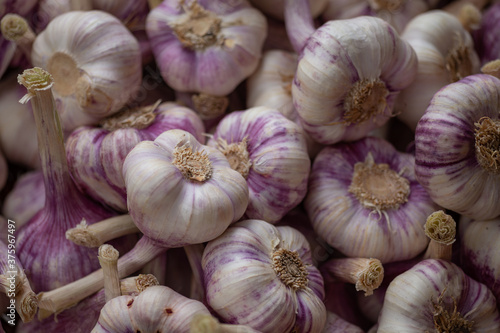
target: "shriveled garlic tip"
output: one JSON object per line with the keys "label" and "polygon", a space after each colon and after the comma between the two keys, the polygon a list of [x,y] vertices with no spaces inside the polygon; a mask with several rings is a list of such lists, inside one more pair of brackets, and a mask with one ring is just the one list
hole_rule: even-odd
{"label": "shriveled garlic tip", "polygon": [[28,23],[22,16],[15,14],[7,14],[1,19],[1,23],[0,23],[2,35],[9,41],[16,41],[20,38],[24,36],[24,35],[29,29]]}
{"label": "shriveled garlic tip", "polygon": [[134,108],[127,108],[107,118],[103,119],[100,123],[101,127],[111,132],[118,129],[128,128],[143,129],[149,127],[156,117],[156,115],[154,112],[161,102],[161,100],[159,100],[152,105]]}
{"label": "shriveled garlic tip", "polygon": [[99,246],[98,256],[100,261],[108,263],[109,262],[113,262],[117,260],[119,256],[119,253],[112,245],[106,244]]}
{"label": "shriveled garlic tip", "polygon": [[308,272],[305,266],[302,262],[297,252],[286,249],[277,249],[272,253],[273,268],[277,275],[284,284],[294,290],[302,290],[306,288],[308,284]]}
{"label": "shriveled garlic tip", "polygon": [[36,91],[41,91],[46,90],[51,88],[54,82],[51,74],[43,69],[38,67],[33,68],[24,70],[23,73],[18,75],[18,83],[26,87],[29,93],[23,97],[20,101],[20,103],[25,103],[29,101],[34,95]]}
{"label": "shriveled garlic tip", "polygon": [[202,119],[212,119],[217,117],[223,115],[226,110],[228,106],[229,102],[228,98],[224,96],[216,96],[203,93],[195,94],[192,96],[192,100],[194,108]]}
{"label": "shriveled garlic tip", "polygon": [[205,9],[196,1],[192,1],[189,5],[185,6],[185,0],[181,0],[180,3],[186,13],[183,17],[170,25],[183,46],[192,50],[202,50],[216,44],[222,45],[226,39],[221,35],[219,33],[221,29],[221,19],[212,12]]}
{"label": "shriveled garlic tip", "polygon": [[462,35],[458,33],[454,37],[456,40],[453,48],[449,52],[446,57],[445,62],[445,66],[447,70],[448,74],[448,79],[450,83],[460,80],[474,72],[474,66],[471,53],[474,52],[470,47],[466,45],[465,41],[462,39]]}
{"label": "shriveled garlic tip", "polygon": [[482,117],[475,124],[476,129],[475,132],[475,142],[476,158],[480,166],[485,170],[493,174],[500,175],[500,120],[487,117]]}
{"label": "shriveled garlic tip", "polygon": [[21,302],[21,303],[17,308],[18,313],[20,316],[23,322],[30,322],[34,317],[38,309],[38,298],[36,294],[32,291],[30,291],[27,296],[26,294]]}
{"label": "shriveled garlic tip", "polygon": [[232,169],[237,171],[246,179],[252,165],[247,148],[248,137],[245,137],[241,142],[228,144],[226,140],[222,138],[217,138],[218,150],[220,151],[226,156]]}
{"label": "shriveled garlic tip", "polygon": [[500,79],[500,59],[496,59],[498,60],[494,60],[487,63],[482,66],[481,71],[482,73],[494,76]]}
{"label": "shriveled garlic tip", "polygon": [[143,291],[149,287],[159,285],[159,283],[157,279],[154,275],[150,274],[140,274],[135,280],[136,287],[139,292]]}
{"label": "shriveled garlic tip", "polygon": [[456,230],[456,223],[452,216],[448,215],[444,211],[440,210],[431,214],[428,218],[424,226],[425,234],[430,238],[435,241],[446,245],[450,245],[455,242]]}
{"label": "shriveled garlic tip", "polygon": [[378,79],[364,79],[356,82],[347,94],[344,104],[344,113],[343,120],[346,125],[362,123],[379,115],[383,114],[387,104],[386,99],[389,93],[384,82],[377,78]]}
{"label": "shriveled garlic tip", "polygon": [[180,142],[175,148],[173,152],[174,159],[172,162],[181,172],[186,179],[195,180],[201,182],[208,180],[212,174],[212,165],[207,153],[200,151],[193,152],[192,147],[187,143]]}
{"label": "shriveled garlic tip", "polygon": [[473,329],[474,321],[470,321],[465,318],[461,313],[457,311],[457,305],[456,301],[452,296],[453,306],[448,305],[444,304],[443,299],[446,292],[446,287],[436,300],[431,300],[433,308],[434,323],[437,333],[459,332],[464,333],[472,333],[475,331]]}
{"label": "shriveled garlic tip", "polygon": [[88,230],[88,225],[85,219],[81,219],[83,220],[74,228],[67,230],[65,235],[67,239],[76,244],[81,246],[92,247],[99,247],[102,243],[92,232]]}
{"label": "shriveled garlic tip", "polygon": [[470,3],[465,3],[460,9],[458,16],[459,21],[466,30],[471,31],[479,28],[481,22],[482,16],[480,9],[474,5]]}

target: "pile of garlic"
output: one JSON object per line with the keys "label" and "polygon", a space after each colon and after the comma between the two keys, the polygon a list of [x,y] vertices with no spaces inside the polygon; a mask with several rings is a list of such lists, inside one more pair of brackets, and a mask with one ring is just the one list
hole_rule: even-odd
{"label": "pile of garlic", "polygon": [[500,240],[500,4],[497,0],[280,0],[270,5],[262,0],[38,0],[22,1],[7,0],[0,4],[0,283],[0,332],[247,332],[251,333],[410,332],[500,332],[500,261],[496,245]]}

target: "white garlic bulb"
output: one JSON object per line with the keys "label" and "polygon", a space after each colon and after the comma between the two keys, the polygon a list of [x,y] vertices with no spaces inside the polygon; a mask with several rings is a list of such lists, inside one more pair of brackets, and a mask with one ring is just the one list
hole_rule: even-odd
{"label": "white garlic bulb", "polygon": [[44,31],[37,36],[33,44],[32,57],[32,62],[34,66],[43,68],[50,72],[54,80],[53,91],[63,128],[68,133],[78,126],[97,123],[101,119],[116,112],[131,99],[141,83],[142,68],[140,51],[138,42],[125,26],[115,17],[105,12],[93,10],[94,11],[72,11],[58,16],[52,20]]}

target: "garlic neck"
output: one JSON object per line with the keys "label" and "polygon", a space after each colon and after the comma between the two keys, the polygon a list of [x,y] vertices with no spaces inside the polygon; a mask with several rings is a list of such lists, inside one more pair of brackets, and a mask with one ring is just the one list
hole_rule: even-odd
{"label": "garlic neck", "polygon": [[195,152],[191,149],[193,148],[186,143],[182,145],[177,145],[173,152],[174,158],[172,164],[176,166],[181,172],[186,179],[202,182],[206,181],[211,178],[212,172],[212,165],[210,160],[207,154],[203,151],[199,151]]}
{"label": "garlic neck", "polygon": [[344,107],[344,114],[343,121],[348,125],[353,123],[356,124],[364,122],[374,117],[383,113],[386,107],[386,98],[389,93],[384,83],[379,79],[372,80],[362,79],[355,83],[345,98]]}
{"label": "garlic neck", "polygon": [[450,51],[447,55],[445,60],[446,62],[446,69],[448,73],[448,78],[450,83],[455,82],[469,75],[473,74],[473,66],[471,56],[471,50],[464,43],[461,37],[457,37],[454,47]]}
{"label": "garlic neck", "polygon": [[148,127],[155,121],[156,115],[154,112],[160,103],[160,100],[156,103],[148,106],[129,109],[128,108],[114,115],[103,120],[101,123],[101,127],[111,132],[115,130],[127,128],[143,129]]}
{"label": "garlic neck", "polygon": [[272,253],[273,267],[277,275],[284,284],[295,291],[304,289],[308,286],[308,281],[307,277],[308,273],[297,252],[295,252],[285,249],[278,249]]}
{"label": "garlic neck", "polygon": [[185,0],[181,0],[181,4],[185,12],[184,16],[176,22],[170,25],[183,46],[193,50],[202,50],[218,43],[222,43],[224,39],[220,33],[222,20],[212,12],[205,9],[195,0],[186,5]]}
{"label": "garlic neck", "polygon": [[475,135],[475,142],[476,158],[480,166],[485,170],[496,175],[500,175],[500,120],[496,119],[494,120],[488,117],[483,117],[475,124],[476,128]]}
{"label": "garlic neck", "polygon": [[441,295],[438,298],[436,302],[432,300],[432,305],[434,309],[433,315],[434,319],[434,324],[437,333],[470,333],[474,332],[473,327],[474,322],[472,322],[464,318],[457,310],[456,302],[453,298],[453,306],[446,306],[443,301],[443,297],[446,290],[445,289]]}
{"label": "garlic neck", "polygon": [[407,202],[410,191],[409,181],[393,170],[386,164],[376,164],[370,152],[364,162],[355,163],[353,176],[348,191],[354,194],[358,200],[364,207],[372,209],[378,212],[384,211],[390,209],[397,209],[401,205]]}
{"label": "garlic neck", "polygon": [[217,141],[218,145],[218,149],[225,155],[232,169],[237,171],[246,179],[248,176],[252,164],[250,160],[248,151],[247,146],[248,139],[246,136],[241,142],[228,144],[226,140],[219,138]]}

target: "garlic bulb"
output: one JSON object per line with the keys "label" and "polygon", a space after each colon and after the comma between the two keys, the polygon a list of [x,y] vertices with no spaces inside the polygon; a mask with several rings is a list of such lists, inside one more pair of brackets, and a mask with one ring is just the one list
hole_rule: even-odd
{"label": "garlic bulb", "polygon": [[498,256],[498,251],[496,245],[500,240],[500,218],[496,218],[492,220],[482,221],[474,221],[469,224],[461,236],[460,255],[460,260],[461,266],[468,275],[487,286],[491,289],[496,298],[498,306],[500,307],[500,259]]}
{"label": "garlic bulb", "polygon": [[414,171],[414,157],[407,153],[398,152],[388,141],[374,137],[367,137],[352,143],[340,143],[324,148],[317,156],[312,166],[305,206],[315,232],[331,246],[348,256],[353,257],[377,258],[383,263],[408,259],[415,257],[427,246],[428,240],[422,227],[428,215],[438,209],[425,190],[417,181]]}
{"label": "garlic bulb", "polygon": [[126,109],[101,121],[100,126],[83,126],[73,131],[66,141],[66,150],[69,167],[74,180],[79,188],[93,198],[119,211],[124,212],[128,210],[127,205],[125,183],[122,175],[123,161],[132,148],[138,143],[145,140],[152,140],[165,131],[172,129],[181,129],[190,133],[199,141],[203,141],[204,126],[201,120],[192,110],[170,102],[159,103],[135,109]]}
{"label": "garlic bulb", "polygon": [[[261,11],[266,15],[279,20],[284,20],[284,14],[285,0],[276,0],[272,1],[264,0],[250,0],[251,4]],[[310,11],[313,18],[315,18],[322,14],[327,6],[329,0],[309,0]]]}
{"label": "garlic bulb", "polygon": [[151,10],[147,18],[146,29],[157,64],[166,83],[176,90],[183,92],[195,92],[218,96],[225,96],[235,89],[237,85],[252,73],[257,67],[266,33],[266,18],[245,0],[226,1],[222,0],[165,0],[158,6]]}
{"label": "garlic bulb", "polygon": [[216,148],[224,154],[232,168],[240,173],[246,180],[249,190],[249,203],[244,215],[248,218],[260,219],[273,223],[279,220],[289,211],[300,203],[306,195],[308,178],[310,169],[310,161],[307,151],[305,140],[301,130],[296,124],[286,118],[275,109],[267,107],[256,107],[245,110],[233,112],[225,116],[219,123],[213,135],[206,145]]}
{"label": "garlic bulb", "polygon": [[177,293],[171,289],[165,286],[151,286],[142,292],[137,296],[120,296],[112,299],[105,304],[101,311],[98,322],[91,332],[94,333],[104,332],[109,333],[114,332],[118,333],[125,332],[158,332],[189,333],[191,319],[198,314],[210,315],[209,311],[201,302],[189,299]]}
{"label": "garlic bulb", "polygon": [[410,86],[401,91],[397,99],[395,108],[399,119],[414,131],[420,118],[424,113],[433,95],[440,89],[450,83],[455,82],[471,74],[479,73],[480,63],[470,33],[464,28],[456,17],[442,10],[434,10],[418,15],[410,21],[401,35],[402,39],[408,42],[415,51],[418,59],[418,69],[416,78]]}
{"label": "garlic bulb", "polygon": [[142,67],[138,42],[123,24],[116,18],[110,14],[100,11],[73,11],[58,16],[49,23],[46,29],[37,36],[33,44],[32,59],[32,65],[46,69],[54,78],[54,93],[64,131],[68,133],[78,126],[97,123],[101,119],[114,113],[124,106],[137,90],[141,82]]}
{"label": "garlic bulb", "polygon": [[323,302],[324,294],[323,279],[317,268],[312,265],[309,244],[301,233],[290,227],[276,227],[262,220],[244,220],[228,228],[222,235],[208,243],[203,254],[202,263],[206,293],[206,301],[210,307],[223,320],[229,323],[247,325],[261,332],[321,332],[326,322],[326,311]]}
{"label": "garlic bulb", "polygon": [[389,286],[386,293],[382,310],[378,322],[378,333],[409,332],[461,332],[492,333],[500,331],[500,315],[496,306],[495,298],[489,289],[484,285],[470,278],[456,265],[447,261],[441,260],[428,259],[417,264],[412,268],[396,277]]}
{"label": "garlic bulb", "polygon": [[[292,88],[293,101],[305,129],[313,139],[322,144],[333,144],[340,141],[353,141],[363,137],[376,128],[385,124],[393,114],[393,106],[399,91],[407,87],[414,79],[417,68],[417,59],[415,53],[409,44],[400,38],[395,30],[385,21],[376,17],[362,16],[350,19],[329,21],[315,31],[311,27],[310,36],[299,36],[293,26],[302,27],[306,18],[301,18],[300,8],[289,7],[291,18],[286,21],[289,38],[294,42],[296,51],[301,53]],[[290,0],[291,3],[304,0]],[[299,18],[293,17],[295,13]]]}
{"label": "garlic bulb", "polygon": [[498,147],[500,120],[499,110],[500,106],[500,80],[490,75],[476,74],[446,86],[434,95],[427,110],[418,123],[415,134],[415,173],[420,183],[436,203],[445,208],[474,219],[490,219],[500,215],[500,205],[498,205],[498,195],[500,187],[500,163]]}

